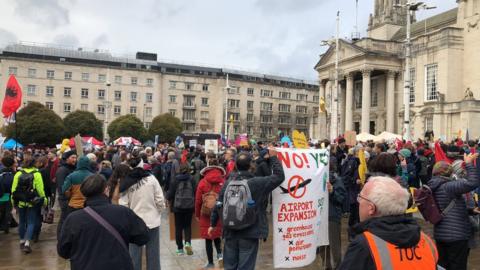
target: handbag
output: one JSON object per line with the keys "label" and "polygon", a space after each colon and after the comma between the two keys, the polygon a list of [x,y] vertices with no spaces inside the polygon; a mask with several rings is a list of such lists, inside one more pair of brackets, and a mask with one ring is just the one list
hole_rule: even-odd
{"label": "handbag", "polygon": [[127,247],[125,242],[116,229],[107,221],[91,208],[89,207],[82,209],[91,217],[106,229],[113,237],[117,239],[120,244],[121,244],[125,251],[129,252],[128,247]]}
{"label": "handbag", "polygon": [[54,211],[51,207],[47,206],[43,214],[43,222],[47,224],[53,224],[54,220]]}

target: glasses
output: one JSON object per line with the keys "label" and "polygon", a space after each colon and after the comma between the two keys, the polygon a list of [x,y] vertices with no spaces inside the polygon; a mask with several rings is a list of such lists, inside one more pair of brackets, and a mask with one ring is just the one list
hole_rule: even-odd
{"label": "glasses", "polygon": [[360,202],[360,199],[366,200],[367,201],[373,204],[374,204],[372,201],[364,197],[360,194],[358,194],[357,197],[357,202],[361,203]]}

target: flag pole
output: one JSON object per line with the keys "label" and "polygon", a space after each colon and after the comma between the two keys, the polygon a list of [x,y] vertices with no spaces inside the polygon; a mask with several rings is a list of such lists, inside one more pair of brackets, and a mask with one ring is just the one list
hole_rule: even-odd
{"label": "flag pole", "polygon": [[16,112],[14,112],[13,115],[15,122],[15,136],[14,134],[15,140],[15,156],[17,159],[17,140],[18,142],[17,133],[17,127]]}

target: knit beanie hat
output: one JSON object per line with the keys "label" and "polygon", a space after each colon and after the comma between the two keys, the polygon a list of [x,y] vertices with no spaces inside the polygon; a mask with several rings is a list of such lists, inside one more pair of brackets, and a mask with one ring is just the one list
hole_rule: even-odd
{"label": "knit beanie hat", "polygon": [[410,158],[411,154],[411,151],[407,149],[401,149],[399,152],[402,156],[406,158]]}
{"label": "knit beanie hat", "polygon": [[438,161],[434,166],[432,172],[433,176],[439,176],[450,177],[453,171],[453,169],[451,165],[445,161]]}

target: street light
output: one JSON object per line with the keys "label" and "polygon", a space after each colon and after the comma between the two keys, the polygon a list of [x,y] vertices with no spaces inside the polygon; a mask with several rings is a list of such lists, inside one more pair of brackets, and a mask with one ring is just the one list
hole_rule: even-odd
{"label": "street light", "polygon": [[395,7],[400,8],[407,8],[407,15],[406,38],[406,49],[405,58],[404,85],[404,139],[409,142],[410,138],[410,96],[411,80],[410,76],[411,48],[411,17],[415,11],[418,11],[419,9],[423,9],[427,10],[437,8],[434,6],[429,6],[423,2],[417,2],[408,0],[405,5],[396,4]]}
{"label": "street light", "polygon": [[226,140],[228,140],[228,103],[228,96],[231,86],[230,88],[229,81],[229,75],[227,72],[226,77],[225,95],[225,117],[224,121],[225,121],[224,125],[225,125],[224,135]]}

